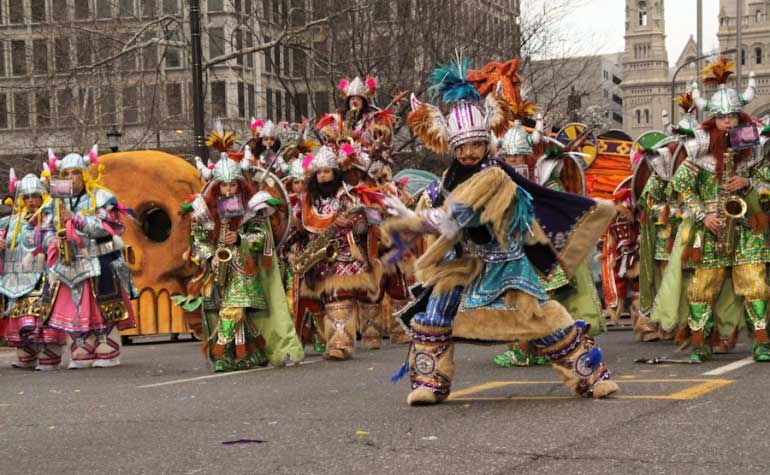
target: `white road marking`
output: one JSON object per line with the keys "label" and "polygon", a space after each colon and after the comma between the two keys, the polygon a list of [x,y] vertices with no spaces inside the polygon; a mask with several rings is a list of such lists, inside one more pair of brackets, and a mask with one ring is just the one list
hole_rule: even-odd
{"label": "white road marking", "polygon": [[[151,388],[197,381],[203,380],[237,375],[270,370],[279,369],[271,366],[272,367],[267,367],[245,370],[221,373],[217,373],[209,375],[197,377],[163,382],[139,386],[137,386],[138,389]],[[323,359],[317,359],[315,360],[307,360],[300,363],[299,365],[305,365],[319,362]]]}
{"label": "white road marking", "polygon": [[707,372],[702,373],[703,376],[720,376],[748,365],[754,363],[753,357],[748,357],[743,359],[735,361],[726,365],[717,368]]}

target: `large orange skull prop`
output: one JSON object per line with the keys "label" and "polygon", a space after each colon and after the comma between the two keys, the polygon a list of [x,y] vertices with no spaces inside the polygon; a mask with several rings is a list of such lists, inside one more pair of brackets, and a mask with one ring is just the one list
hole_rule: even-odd
{"label": "large orange skull prop", "polygon": [[[114,192],[120,203],[136,212],[138,220],[124,219],[126,229],[123,239],[128,247],[126,254],[140,297],[134,304],[137,317],[137,327],[122,333],[126,335],[143,335],[167,333],[186,333],[191,331],[182,309],[171,302],[170,295],[185,293],[184,280],[193,273],[185,258],[189,245],[190,218],[180,214],[182,201],[202,188],[203,182],[194,166],[179,157],[156,151],[135,151],[106,154],[98,158],[104,167],[100,183]],[[199,317],[190,315],[193,321],[199,321]],[[96,170],[91,169],[91,175],[96,177]]]}

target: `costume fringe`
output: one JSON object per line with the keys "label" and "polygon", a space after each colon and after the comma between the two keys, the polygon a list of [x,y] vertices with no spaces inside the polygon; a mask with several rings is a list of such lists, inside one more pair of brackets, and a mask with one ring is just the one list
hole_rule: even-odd
{"label": "costume fringe", "polygon": [[510,222],[512,205],[514,205],[518,186],[510,179],[505,171],[498,167],[490,167],[481,172],[474,175],[459,186],[451,194],[449,200],[476,211],[480,208],[484,208],[479,218],[481,224],[490,224],[496,237],[502,248],[508,248],[508,230]]}

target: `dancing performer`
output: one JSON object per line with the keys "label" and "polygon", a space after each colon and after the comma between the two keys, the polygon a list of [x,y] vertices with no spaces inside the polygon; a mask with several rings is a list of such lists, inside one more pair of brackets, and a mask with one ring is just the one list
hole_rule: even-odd
{"label": "dancing performer", "polygon": [[568,387],[580,396],[600,398],[615,392],[618,386],[611,381],[600,351],[587,333],[589,325],[574,320],[559,303],[548,299],[535,270],[537,264],[546,274],[558,261],[569,275],[585,258],[612,215],[612,208],[605,203],[548,190],[525,180],[501,162],[490,157],[490,121],[511,119],[488,116],[480,103],[481,97],[466,79],[467,62],[458,63],[435,69],[432,89],[453,106],[446,118],[436,106],[421,102],[413,96],[408,123],[428,148],[438,153],[452,153],[453,161],[440,180],[429,186],[422,200],[430,208],[416,212],[408,210],[399,199],[387,199],[389,211],[398,216],[383,223],[383,232],[395,247],[391,260],[410,248],[416,237],[428,233],[440,235],[416,263],[417,277],[423,287],[411,309],[411,345],[407,362],[395,379],[409,372],[412,390],[407,399],[409,405],[433,404],[443,401],[449,394],[454,371],[454,336],[499,341],[527,340],[539,347]]}

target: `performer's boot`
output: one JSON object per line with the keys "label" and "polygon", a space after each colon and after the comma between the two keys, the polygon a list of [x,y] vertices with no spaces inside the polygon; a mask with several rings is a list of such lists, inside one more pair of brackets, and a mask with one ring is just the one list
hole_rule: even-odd
{"label": "performer's boot", "polygon": [[93,363],[93,367],[100,367],[104,368],[118,366],[120,363],[119,359],[121,347],[119,330],[115,324],[108,329],[97,333],[97,345],[95,351],[96,359]]}
{"label": "performer's boot", "polygon": [[451,327],[424,326],[413,321],[411,330],[412,342],[409,352],[408,363],[412,389],[407,399],[408,405],[429,405],[441,402],[448,397],[454,372],[454,344],[451,339]]}
{"label": "performer's boot", "polygon": [[357,301],[349,300],[342,301],[329,303],[325,305],[324,327],[324,333],[326,341],[326,350],[322,358],[329,360],[346,360],[351,358],[355,345],[356,325],[358,309]]}
{"label": "performer's boot", "polygon": [[58,344],[41,344],[38,354],[38,363],[34,370],[39,371],[49,371],[58,369],[60,363],[62,358],[62,346]]}
{"label": "performer's boot", "polygon": [[90,368],[93,364],[96,358],[95,349],[96,337],[94,333],[90,332],[88,333],[68,333],[67,337],[70,349],[70,355],[71,359],[67,369],[75,369]]}
{"label": "performer's boot", "polygon": [[531,341],[536,346],[542,349],[543,353],[551,362],[552,366],[565,384],[574,393],[583,397],[604,398],[618,391],[618,387],[616,383],[610,380],[610,373],[602,359],[602,353],[592,338],[588,336],[589,325],[582,321],[576,321],[574,325],[558,331],[553,334]]}
{"label": "performer's boot", "polygon": [[495,356],[494,361],[497,365],[510,368],[513,367],[523,367],[532,366],[534,363],[534,353],[529,351],[528,344],[526,341],[520,341],[508,345],[508,350]]}
{"label": "performer's boot", "polygon": [[766,330],[767,306],[767,302],[763,300],[751,300],[745,302],[745,306],[747,313],[746,317],[748,325],[754,332],[754,342],[752,350],[752,354],[755,361],[760,362],[770,362],[770,341]]}
{"label": "performer's boot", "polygon": [[388,329],[391,344],[403,344],[408,343],[412,340],[399,320],[395,315],[399,311],[405,307],[409,300],[396,299],[390,298],[390,310],[388,320]]}
{"label": "performer's boot", "polygon": [[[704,303],[691,303],[689,307],[690,311],[690,318],[688,323],[691,329],[690,343],[693,348],[690,357],[690,362],[699,363],[707,361],[711,359],[713,353],[713,349],[706,341],[706,330],[711,319],[711,305]],[[696,329],[692,329],[694,325]]]}
{"label": "performer's boot", "polygon": [[313,322],[312,337],[314,351],[318,353],[324,353],[326,350],[326,340],[324,330],[324,318],[323,313],[313,313],[311,318]]}
{"label": "performer's boot", "polygon": [[359,318],[361,323],[360,330],[362,337],[362,342],[365,349],[370,350],[381,348],[382,336],[382,326],[381,322],[382,314],[382,306],[378,303],[360,303],[360,316]]}
{"label": "performer's boot", "polygon": [[16,348],[16,352],[17,360],[11,364],[12,367],[20,369],[28,369],[35,368],[38,358],[38,351],[35,344],[28,344]]}

